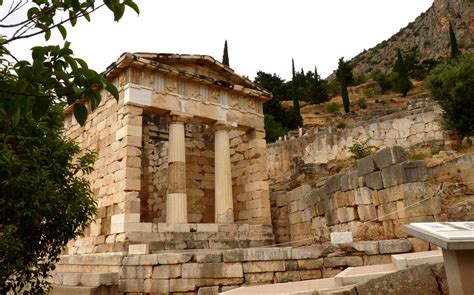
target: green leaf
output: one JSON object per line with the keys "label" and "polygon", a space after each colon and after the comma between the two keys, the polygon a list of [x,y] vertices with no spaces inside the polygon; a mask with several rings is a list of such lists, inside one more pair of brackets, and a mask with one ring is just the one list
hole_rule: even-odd
{"label": "green leaf", "polygon": [[57,27],[61,34],[64,40],[66,38],[67,34],[67,32],[64,26],[60,24]]}
{"label": "green leaf", "polygon": [[83,104],[75,103],[74,106],[74,115],[76,119],[81,126],[83,126],[87,118],[88,113],[87,109]]}
{"label": "green leaf", "polygon": [[33,60],[44,60],[45,51],[44,47],[38,46],[32,48],[32,56]]}
{"label": "green leaf", "polygon": [[80,66],[85,69],[88,69],[88,67],[87,63],[83,60],[79,58],[75,58],[75,59]]}
{"label": "green leaf", "polygon": [[77,21],[77,19],[74,12],[73,11],[69,11],[70,22],[73,27],[76,25]]}
{"label": "green leaf", "polygon": [[27,11],[27,15],[28,19],[30,19],[36,14],[40,11],[39,10],[37,7],[33,7],[31,8]]}
{"label": "green leaf", "polygon": [[117,102],[119,99],[119,94],[117,89],[112,83],[106,82],[106,86],[105,88],[115,99]]}
{"label": "green leaf", "polygon": [[65,55],[64,58],[65,60],[68,64],[73,70],[77,70],[78,68],[77,63],[75,59],[69,55]]}
{"label": "green leaf", "polygon": [[27,80],[22,79],[18,79],[15,86],[15,89],[17,92],[22,93],[25,91],[29,84]]}
{"label": "green leaf", "polygon": [[89,13],[90,12],[86,12],[88,11],[84,9],[85,10],[81,10],[82,14],[87,21],[90,22],[91,20]]}
{"label": "green leaf", "polygon": [[114,6],[113,12],[114,16],[114,21],[116,21],[118,22],[123,16],[125,9],[124,5],[119,5],[121,4]]}
{"label": "green leaf", "polygon": [[12,115],[12,120],[13,126],[17,126],[20,120],[21,114],[21,110],[20,106],[16,100],[11,101],[14,102],[15,102],[13,106],[14,109]]}
{"label": "green leaf", "polygon": [[140,12],[139,8],[136,3],[133,2],[133,0],[125,0],[124,3],[126,5],[133,9],[137,14],[140,14]]}
{"label": "green leaf", "polygon": [[32,112],[35,119],[39,119],[45,115],[46,115],[49,109],[51,102],[51,100],[47,97],[42,97],[36,97],[35,102],[34,101]]}
{"label": "green leaf", "polygon": [[45,40],[48,41],[50,39],[51,35],[51,31],[52,30],[48,29],[44,31],[45,35]]}

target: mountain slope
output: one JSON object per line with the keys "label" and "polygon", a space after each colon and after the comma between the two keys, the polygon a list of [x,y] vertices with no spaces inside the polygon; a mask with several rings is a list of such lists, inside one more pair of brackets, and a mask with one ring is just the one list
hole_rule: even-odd
{"label": "mountain slope", "polygon": [[420,60],[429,59],[434,59],[449,55],[450,50],[449,41],[449,22],[451,21],[459,44],[462,51],[474,51],[474,0],[435,0],[433,4],[427,11],[423,13],[407,26],[387,40],[380,43],[374,47],[361,53],[351,60],[355,66],[354,73],[358,74],[362,73],[367,74],[375,70],[380,70],[385,72],[391,70],[398,47],[403,51],[407,51],[414,48],[418,48]]}

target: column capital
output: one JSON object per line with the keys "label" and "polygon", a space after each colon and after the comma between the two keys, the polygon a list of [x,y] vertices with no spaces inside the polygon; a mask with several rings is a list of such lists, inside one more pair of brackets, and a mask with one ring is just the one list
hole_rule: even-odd
{"label": "column capital", "polygon": [[167,118],[168,123],[179,123],[184,124],[189,122],[193,117],[194,116],[186,113],[171,111],[169,114],[169,116]]}
{"label": "column capital", "polygon": [[219,130],[224,130],[229,131],[237,127],[237,123],[235,122],[220,121],[216,121],[215,123],[210,126],[216,131]]}

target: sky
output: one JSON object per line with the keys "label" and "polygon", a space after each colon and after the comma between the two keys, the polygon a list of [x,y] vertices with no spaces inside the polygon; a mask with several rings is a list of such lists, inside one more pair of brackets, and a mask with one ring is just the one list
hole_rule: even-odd
{"label": "sky", "polygon": [[[112,14],[104,8],[93,13],[91,23],[81,20],[76,27],[68,29],[67,40],[71,42],[75,55],[87,61],[90,67],[101,73],[124,52],[149,52],[209,55],[220,61],[222,60],[224,41],[228,41],[230,65],[237,73],[253,79],[259,70],[270,73],[275,73],[286,80],[291,79],[291,59],[294,58],[296,70],[314,71],[316,65],[320,75],[324,78],[337,68],[337,62],[340,57],[348,59],[390,37],[413,20],[432,5],[433,0],[282,0],[141,0],[135,0],[141,11],[139,16],[130,8],[120,22],[114,22]],[[18,58],[27,59],[30,55],[29,47],[46,44],[43,37],[37,37],[24,40],[17,40],[8,47]],[[48,44],[64,44],[57,30]],[[9,0],[5,0],[1,9],[5,10]],[[5,30],[1,34],[9,34]]]}

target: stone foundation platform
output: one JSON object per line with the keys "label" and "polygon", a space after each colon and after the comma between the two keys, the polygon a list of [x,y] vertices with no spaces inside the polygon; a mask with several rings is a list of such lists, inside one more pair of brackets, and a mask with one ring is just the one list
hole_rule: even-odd
{"label": "stone foundation platform", "polygon": [[227,224],[211,224],[207,223],[189,224],[179,224],[155,223],[153,226],[153,233],[142,233],[141,237],[133,240],[133,245],[142,242],[148,246],[147,253],[135,253],[138,254],[146,254],[166,250],[205,249],[230,249],[268,246],[274,244],[274,238],[272,225]]}
{"label": "stone foundation platform", "polygon": [[230,249],[268,246],[274,244],[274,237],[272,225],[228,224],[192,223],[181,224],[153,223],[148,227],[148,231],[132,231],[119,233],[115,233],[104,236],[96,237],[86,237],[70,242],[66,253],[72,255],[78,254],[113,253],[113,252],[127,254],[130,247],[138,244],[145,245],[146,253],[142,252],[136,254],[142,254],[153,253],[158,251],[169,250],[204,249]]}
{"label": "stone foundation platform", "polygon": [[[216,294],[243,285],[287,282],[332,277],[348,267],[386,263],[390,263],[392,254],[412,251],[412,246],[409,240],[402,240],[364,241],[341,245],[325,245],[305,247],[259,248],[219,250],[214,249],[161,251],[159,253],[138,255],[121,253],[110,253],[79,255],[65,255],[57,265],[52,281],[58,286],[108,285],[111,289],[115,284],[121,294],[151,293],[156,294]],[[96,274],[96,280],[92,274]]]}

